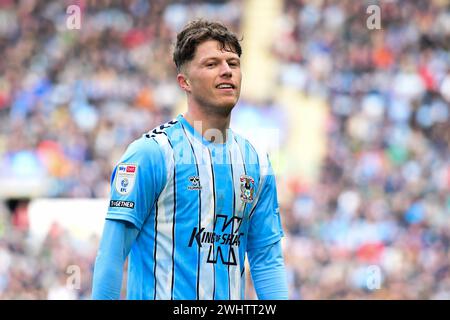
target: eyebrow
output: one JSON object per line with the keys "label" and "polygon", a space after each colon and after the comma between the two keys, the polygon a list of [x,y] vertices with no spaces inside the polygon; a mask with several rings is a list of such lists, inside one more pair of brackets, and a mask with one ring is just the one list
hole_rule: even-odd
{"label": "eyebrow", "polygon": [[[201,65],[202,64],[208,62],[211,60],[216,61],[221,60],[221,58],[215,57],[207,57],[200,60]],[[236,57],[231,57],[227,59],[226,60],[226,61],[230,61],[232,60],[240,62],[240,58]]]}

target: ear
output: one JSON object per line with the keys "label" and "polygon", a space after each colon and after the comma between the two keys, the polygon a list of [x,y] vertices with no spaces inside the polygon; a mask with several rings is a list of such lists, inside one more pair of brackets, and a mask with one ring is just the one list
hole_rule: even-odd
{"label": "ear", "polygon": [[191,91],[190,85],[189,81],[187,77],[184,73],[179,73],[177,76],[177,81],[179,85],[184,91],[189,92]]}

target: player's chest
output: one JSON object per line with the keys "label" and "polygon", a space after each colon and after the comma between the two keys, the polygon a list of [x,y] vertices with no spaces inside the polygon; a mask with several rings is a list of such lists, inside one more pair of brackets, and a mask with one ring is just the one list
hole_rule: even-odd
{"label": "player's chest", "polygon": [[256,200],[259,184],[257,173],[252,167],[234,163],[185,164],[183,163],[176,163],[167,183],[163,197],[174,200],[178,212],[177,216],[182,219],[185,214],[187,219],[198,210],[203,215],[209,214],[214,215],[222,214],[222,215],[239,217],[245,219],[249,214]]}

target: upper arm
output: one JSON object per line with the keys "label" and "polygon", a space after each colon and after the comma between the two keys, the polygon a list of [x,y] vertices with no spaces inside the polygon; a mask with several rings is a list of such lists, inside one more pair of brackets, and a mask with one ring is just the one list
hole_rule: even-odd
{"label": "upper arm", "polygon": [[259,299],[268,299],[273,300],[284,299],[288,299],[288,287],[281,245],[280,241],[264,247],[256,248],[248,251],[248,255],[254,287]]}
{"label": "upper arm", "polygon": [[165,185],[166,179],[166,169],[164,163],[164,158],[158,144],[152,139],[146,138],[142,138],[132,143],[122,157],[112,173],[111,182],[110,202],[107,215],[107,219],[113,219],[122,220],[130,222],[140,230],[156,200]]}
{"label": "upper arm", "polygon": [[283,234],[280,217],[279,210],[275,177],[269,161],[267,162],[268,170],[261,178],[262,183],[261,190],[254,208],[252,210],[250,218],[250,224],[248,236],[247,248],[248,250],[269,245],[279,241]]}
{"label": "upper arm", "polygon": [[99,249],[98,248],[93,277],[92,299],[119,299],[122,282],[123,264],[139,231],[130,223],[126,221],[112,220],[107,219],[105,223]]}

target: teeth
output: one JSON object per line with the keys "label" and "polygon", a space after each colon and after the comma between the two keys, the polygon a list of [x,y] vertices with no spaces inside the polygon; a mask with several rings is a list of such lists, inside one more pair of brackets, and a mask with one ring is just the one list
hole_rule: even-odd
{"label": "teeth", "polygon": [[232,85],[226,84],[221,84],[216,87],[218,88],[232,88]]}

